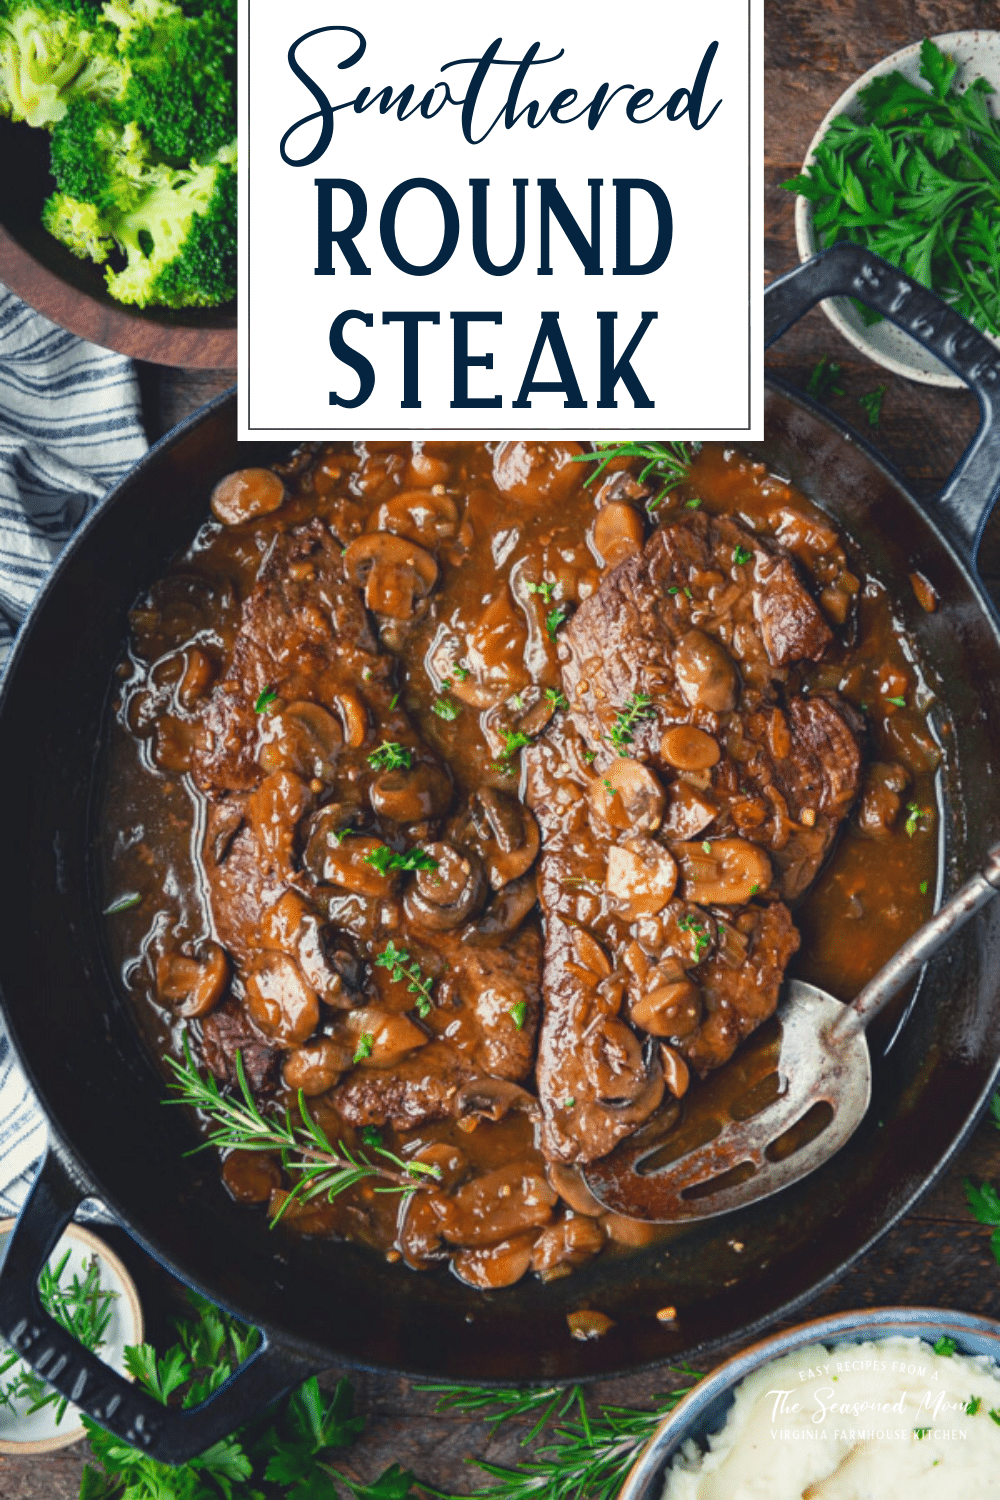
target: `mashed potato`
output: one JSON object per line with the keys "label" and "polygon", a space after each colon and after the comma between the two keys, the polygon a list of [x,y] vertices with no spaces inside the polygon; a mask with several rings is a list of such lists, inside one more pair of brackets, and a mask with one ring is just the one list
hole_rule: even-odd
{"label": "mashed potato", "polygon": [[1000,1470],[1000,1371],[992,1360],[947,1353],[948,1340],[933,1348],[921,1339],[896,1337],[873,1342],[810,1346],[766,1365],[741,1383],[723,1429],[709,1437],[708,1453],[688,1439],[669,1469],[663,1500],[996,1500]]}

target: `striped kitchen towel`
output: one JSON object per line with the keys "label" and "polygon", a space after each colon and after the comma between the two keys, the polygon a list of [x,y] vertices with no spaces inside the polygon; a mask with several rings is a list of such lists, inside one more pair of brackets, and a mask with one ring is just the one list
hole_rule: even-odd
{"label": "striped kitchen towel", "polygon": [[[56,557],[80,520],[147,449],[133,361],[74,337],[31,309],[0,284],[0,663],[5,661],[18,628]],[[46,1141],[45,1121],[14,1057],[0,1018],[0,1214],[17,1212],[26,1195]]]}

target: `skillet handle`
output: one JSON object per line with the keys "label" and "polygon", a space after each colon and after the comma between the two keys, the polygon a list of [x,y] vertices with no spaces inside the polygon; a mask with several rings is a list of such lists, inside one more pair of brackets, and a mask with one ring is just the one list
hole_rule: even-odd
{"label": "skillet handle", "polygon": [[39,1275],[81,1201],[92,1191],[67,1153],[53,1142],[14,1230],[0,1274],[0,1337],[55,1389],[100,1424],[131,1445],[168,1464],[180,1464],[205,1451],[317,1371],[317,1364],[269,1341],[222,1386],[195,1408],[166,1407],[98,1358],[51,1318],[42,1306],[37,1284]]}
{"label": "skillet handle", "polygon": [[981,421],[978,433],[933,505],[941,523],[955,546],[974,564],[982,532],[1000,490],[1000,350],[938,296],[878,256],[846,241],[822,252],[771,284],[765,291],[765,348],[777,340],[788,328],[817,303],[831,296],[851,296],[878,312],[915,339],[969,385],[980,403]]}

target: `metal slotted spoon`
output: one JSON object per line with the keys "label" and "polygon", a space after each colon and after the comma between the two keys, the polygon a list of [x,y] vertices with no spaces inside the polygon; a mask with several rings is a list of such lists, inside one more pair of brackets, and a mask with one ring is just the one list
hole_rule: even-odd
{"label": "metal slotted spoon", "polygon": [[915,934],[847,1006],[814,985],[793,979],[777,1011],[781,1039],[763,1029],[733,1061],[699,1088],[692,1110],[678,1121],[680,1110],[665,1111],[606,1157],[585,1167],[584,1175],[591,1192],[606,1208],[651,1223],[706,1219],[762,1200],[819,1168],[844,1145],[862,1121],[871,1100],[871,1058],[864,1030],[906,983],[1000,890],[1000,843],[989,852],[982,868]]}

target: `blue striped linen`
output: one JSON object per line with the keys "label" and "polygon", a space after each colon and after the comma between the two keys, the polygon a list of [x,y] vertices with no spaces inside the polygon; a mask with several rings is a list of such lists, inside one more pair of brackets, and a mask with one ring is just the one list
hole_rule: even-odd
{"label": "blue striped linen", "polygon": [[[30,308],[0,284],[0,664],[5,662],[18,628],[61,549],[83,517],[148,449],[133,361],[70,334]],[[16,1214],[23,1202],[46,1144],[45,1120],[16,1060],[0,1019],[0,1214]]]}

